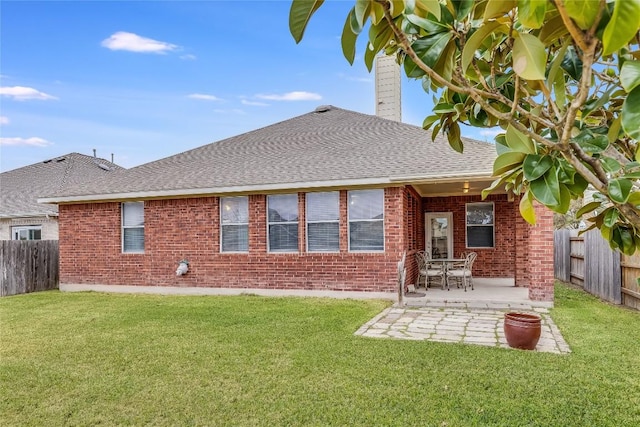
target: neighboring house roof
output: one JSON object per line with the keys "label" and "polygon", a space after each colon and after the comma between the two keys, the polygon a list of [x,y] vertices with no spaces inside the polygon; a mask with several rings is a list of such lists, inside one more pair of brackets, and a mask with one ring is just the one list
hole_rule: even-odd
{"label": "neighboring house roof", "polygon": [[72,153],[9,171],[0,174],[0,218],[38,217],[47,215],[57,216],[58,210],[56,205],[44,205],[37,202],[38,197],[41,197],[64,190],[69,186],[73,186],[97,179],[104,183],[104,178],[125,169],[104,159],[84,155],[77,153]]}
{"label": "neighboring house roof", "polygon": [[419,127],[330,106],[321,106],[313,112],[124,171],[108,181],[88,183],[66,187],[40,201],[48,203],[233,193],[234,192],[273,191],[365,185],[381,185],[447,177],[490,177],[496,153],[494,144],[465,139],[464,155],[453,152],[446,140],[439,136],[433,143],[428,132]]}

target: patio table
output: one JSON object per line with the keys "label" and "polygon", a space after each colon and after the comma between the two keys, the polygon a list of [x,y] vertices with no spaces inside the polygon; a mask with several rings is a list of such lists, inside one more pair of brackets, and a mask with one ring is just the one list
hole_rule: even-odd
{"label": "patio table", "polygon": [[451,264],[459,263],[464,264],[466,260],[465,258],[432,258],[427,261],[430,263],[434,263],[438,262],[443,264],[443,275],[444,273],[443,290],[446,282],[446,290],[450,290],[449,282],[449,278],[447,274]]}

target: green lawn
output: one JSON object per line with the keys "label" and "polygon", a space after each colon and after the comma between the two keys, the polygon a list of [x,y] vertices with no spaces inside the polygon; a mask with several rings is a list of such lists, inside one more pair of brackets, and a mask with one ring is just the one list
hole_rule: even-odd
{"label": "green lawn", "polygon": [[466,345],[354,337],[353,332],[385,307],[386,302],[290,298],[144,296],[47,292],[0,299],[0,425],[12,425],[337,425],[468,426],[472,425],[539,426],[627,426],[640,424],[640,314],[603,303],[579,291],[558,284],[553,317],[573,351],[569,356]]}

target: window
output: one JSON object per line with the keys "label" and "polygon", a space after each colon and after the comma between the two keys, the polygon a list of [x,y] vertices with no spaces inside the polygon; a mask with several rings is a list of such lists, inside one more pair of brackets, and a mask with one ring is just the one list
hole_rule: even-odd
{"label": "window", "polygon": [[494,248],[494,204],[490,202],[488,203],[470,203],[466,204],[466,248]]}
{"label": "window", "polygon": [[221,252],[248,252],[248,197],[243,197],[228,197],[220,199],[220,205],[221,211],[220,215],[221,221]]}
{"label": "window", "polygon": [[122,203],[122,251],[126,253],[139,253],[144,252],[144,202],[128,202],[126,203]]}
{"label": "window", "polygon": [[267,196],[268,221],[268,250],[271,252],[298,252],[298,198],[297,194],[290,194],[288,195],[271,195]]}
{"label": "window", "polygon": [[339,192],[320,192],[318,193],[308,193],[306,196],[307,250],[310,252],[339,252]]}
{"label": "window", "polygon": [[18,227],[12,227],[12,240],[41,240],[41,226],[22,226]]}
{"label": "window", "polygon": [[350,191],[348,195],[349,239],[349,251],[384,251],[384,190],[361,190],[359,191]]}

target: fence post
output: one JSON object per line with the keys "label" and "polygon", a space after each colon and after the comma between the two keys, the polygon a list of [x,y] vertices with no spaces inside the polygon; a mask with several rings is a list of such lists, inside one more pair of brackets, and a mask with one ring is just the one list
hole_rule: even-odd
{"label": "fence post", "polygon": [[554,230],[554,272],[555,278],[564,282],[571,282],[571,249],[570,240],[571,234],[569,230],[564,229]]}
{"label": "fence post", "polygon": [[584,289],[593,294],[615,304],[621,304],[622,300],[621,281],[621,273],[620,252],[611,250],[608,243],[601,236],[599,230],[591,230],[585,234],[585,272]]}

